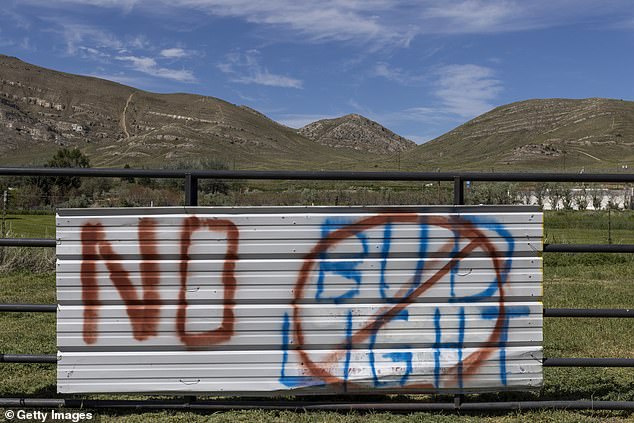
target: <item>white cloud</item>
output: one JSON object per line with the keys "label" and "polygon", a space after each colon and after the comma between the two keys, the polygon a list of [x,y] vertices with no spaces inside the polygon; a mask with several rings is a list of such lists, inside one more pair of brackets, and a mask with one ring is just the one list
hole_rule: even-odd
{"label": "white cloud", "polygon": [[360,103],[354,99],[349,99],[347,103],[350,106],[357,112],[367,117],[374,116],[374,112],[371,110],[366,106]]}
{"label": "white cloud", "polygon": [[281,75],[272,74],[265,70],[254,75],[244,76],[232,80],[235,82],[249,84],[254,84],[277,87],[293,88],[302,89],[302,81],[296,79]]}
{"label": "white cloud", "polygon": [[371,74],[374,76],[380,77],[405,85],[410,85],[421,82],[426,78],[420,75],[414,75],[398,67],[391,66],[384,62],[378,62],[375,66]]}
{"label": "white cloud", "polygon": [[380,62],[375,65],[372,75],[381,77],[398,82],[403,83],[407,79],[404,75],[403,71],[399,68],[391,67],[386,63]]}
{"label": "white cloud", "polygon": [[182,58],[190,56],[191,54],[190,52],[182,48],[169,48],[161,50],[160,54],[162,57],[169,58]]}
{"label": "white cloud", "polygon": [[201,10],[212,15],[239,18],[252,23],[288,30],[302,35],[312,41],[382,41],[403,39],[405,35],[383,22],[380,15],[390,9],[394,3],[388,0],[370,0],[366,1],[348,0],[323,0],[318,2],[283,0],[254,1],[250,0],[185,0],[180,2],[180,6]]}
{"label": "white cloud", "polygon": [[121,84],[130,86],[138,88],[142,86],[147,86],[151,84],[150,79],[145,77],[139,77],[131,76],[123,74],[115,73],[89,73],[84,76],[88,76],[116,82]]}
{"label": "white cloud", "polygon": [[7,5],[3,5],[3,7],[0,7],[0,20],[2,20],[2,27],[6,30],[8,25],[18,29],[28,30],[31,29],[31,18],[26,15],[21,14],[16,12],[12,7]]}
{"label": "white cloud", "polygon": [[[383,112],[375,112],[366,108],[364,109],[357,109],[358,113],[387,127],[400,126],[404,123],[411,124],[411,123],[422,124],[429,126],[443,126],[449,123],[453,123],[461,121],[463,119],[451,113],[442,106],[434,107],[413,107],[395,111]],[[416,139],[403,135],[404,136],[418,142]]]}
{"label": "white cloud", "polygon": [[392,116],[393,120],[409,121],[414,122],[418,122],[430,124],[437,124],[455,120],[455,118],[449,115],[446,110],[444,110],[440,107],[426,107],[422,106],[420,107],[411,107],[398,112]]}
{"label": "white cloud", "polygon": [[111,8],[120,8],[127,14],[138,10],[144,13],[155,13],[162,16],[172,16],[180,10],[187,11],[197,11],[214,16],[234,18],[273,29],[277,35],[281,29],[302,35],[302,39],[313,42],[342,41],[375,43],[380,45],[391,44],[406,45],[416,31],[414,26],[411,22],[403,24],[398,23],[399,11],[392,0],[325,0],[318,2],[283,0],[254,1],[250,0],[183,0],[176,2],[165,0],[57,0],[53,2],[42,0],[23,0],[24,3],[37,4],[45,7],[68,10],[73,6],[81,6]]}
{"label": "white cloud", "polygon": [[493,32],[501,30],[509,30],[504,27],[510,22],[514,21],[518,18],[526,15],[526,11],[521,3],[514,1],[495,1],[467,0],[463,1],[444,2],[439,5],[435,5],[426,10],[424,17],[431,23],[446,23],[447,25],[444,30],[440,28],[435,29],[439,32],[473,33],[486,32]]}
{"label": "white cloud", "polygon": [[90,47],[78,46],[75,50],[75,54],[81,57],[106,62],[110,59],[110,54],[95,48]]}
{"label": "white cloud", "polygon": [[616,0],[598,3],[592,0],[447,0],[443,1],[427,0],[324,0],[320,1],[274,0],[263,1],[243,0],[182,0],[178,2],[171,0],[55,0],[22,0],[21,3],[37,4],[48,8],[69,9],[73,6],[82,5],[91,7],[120,8],[126,13],[154,13],[161,16],[172,16],[180,11],[197,11],[214,16],[235,18],[275,30],[288,30],[312,42],[337,41],[370,43],[380,46],[406,46],[413,37],[428,34],[458,33],[462,34],[511,32],[573,24],[593,25],[598,22],[605,26],[631,21],[634,15],[630,0]]}
{"label": "white cloud", "polygon": [[128,48],[141,49],[151,49],[152,45],[145,35],[141,34],[133,37],[126,42]]}
{"label": "white cloud", "polygon": [[434,94],[441,102],[445,111],[465,118],[471,118],[490,110],[493,106],[490,102],[496,99],[503,89],[501,81],[495,78],[493,69],[473,64],[443,66],[437,72],[438,78]]}
{"label": "white cloud", "polygon": [[[461,122],[486,112],[494,107],[494,103],[503,89],[502,82],[496,78],[494,70],[490,68],[473,64],[456,64],[441,67],[432,72],[427,73],[431,76],[420,79],[431,85],[433,98],[426,105],[406,108],[398,111],[384,112],[378,113],[359,104],[353,100],[349,100],[348,104],[365,116],[384,125],[398,125],[404,122],[423,124],[434,127],[443,127],[449,123]],[[384,71],[384,77],[403,82],[410,82],[412,77],[398,70],[387,67],[378,69]],[[430,135],[419,136],[411,135],[404,135],[418,143],[423,143],[435,137]]]}
{"label": "white cloud", "polygon": [[222,72],[230,76],[230,81],[243,84],[253,84],[278,87],[302,89],[303,83],[301,80],[284,75],[276,74],[270,72],[260,64],[259,59],[260,53],[256,50],[250,50],[245,53],[231,53],[225,56],[225,62],[217,64],[217,68]]}
{"label": "white cloud", "polygon": [[147,73],[152,70],[158,66],[156,61],[152,58],[147,57],[125,56],[117,56],[116,59],[123,61],[127,61],[131,63],[132,67],[137,70]]}
{"label": "white cloud", "polygon": [[[157,51],[152,44],[144,34],[118,36],[97,26],[70,22],[65,18],[49,16],[41,19],[53,23],[53,27],[45,30],[55,33],[61,33],[64,39],[66,54],[76,56],[103,63],[110,63],[113,59],[125,63],[134,70],[155,77],[188,83],[197,82],[192,71],[185,69],[175,69],[162,66],[154,57],[148,57],[149,53]],[[189,52],[184,49],[163,49],[157,59],[171,59],[184,57]],[[130,81],[120,79],[130,77],[118,77],[116,80],[126,83]],[[113,0],[112,4],[117,2]]]}
{"label": "white cloud", "polygon": [[339,115],[334,115],[312,114],[280,114],[276,119],[277,122],[292,128],[301,128],[309,124],[318,120],[327,119],[333,119],[341,116]]}
{"label": "white cloud", "polygon": [[117,37],[110,33],[99,28],[89,25],[73,23],[62,21],[58,23],[64,38],[66,46],[66,53],[70,55],[76,55],[81,49],[81,47],[88,47],[96,50],[105,49],[118,51],[124,49],[125,43]]}
{"label": "white cloud", "polygon": [[127,35],[119,35],[95,25],[79,23],[58,15],[52,15],[39,18],[52,25],[43,27],[43,31],[62,35],[65,53],[72,56],[78,55],[82,57],[100,60],[117,55],[129,54],[142,51],[146,52],[156,50],[145,34]]}
{"label": "white cloud", "polygon": [[149,57],[127,56],[117,56],[115,59],[129,63],[130,67],[135,70],[152,76],[174,80],[180,82],[185,82],[189,83],[196,82],[196,79],[190,70],[182,69],[172,69],[159,66],[155,59]]}
{"label": "white cloud", "polygon": [[[73,5],[74,4],[80,4],[97,7],[111,7],[120,8],[127,12],[131,11],[137,4],[141,4],[145,1],[141,0],[57,0],[53,3],[57,3],[58,5],[67,4]],[[47,0],[21,0],[25,3],[39,3],[37,4],[47,3]]]}

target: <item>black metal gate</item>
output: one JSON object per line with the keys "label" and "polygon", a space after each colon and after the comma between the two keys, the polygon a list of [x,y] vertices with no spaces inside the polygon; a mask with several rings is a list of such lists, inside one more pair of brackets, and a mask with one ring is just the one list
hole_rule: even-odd
{"label": "black metal gate", "polygon": [[[442,172],[367,172],[345,171],[326,172],[322,171],[197,171],[171,170],[27,168],[0,168],[0,176],[32,176],[55,177],[63,176],[132,178],[136,177],[185,179],[185,205],[194,206],[198,205],[198,180],[205,179],[314,180],[345,181],[440,181],[453,182],[453,205],[464,205],[465,181],[527,182],[577,182],[634,183],[634,174],[510,173]],[[220,410],[243,409],[312,410],[336,411],[359,410],[386,410],[398,412],[441,410],[497,410],[553,408],[564,409],[591,409],[634,410],[634,401],[521,401],[499,402],[463,402],[461,396],[456,395],[453,402],[359,402],[287,400],[199,400],[191,396],[180,399],[166,400],[94,400],[55,398],[0,398],[0,407],[40,407],[105,408]],[[544,367],[634,367],[634,358],[565,358],[550,357],[542,359]],[[590,309],[544,308],[544,317],[593,318],[634,318],[634,309]],[[543,253],[634,253],[634,244],[607,245],[601,244],[544,244]],[[0,353],[0,363],[57,363],[57,355],[33,355]],[[31,312],[56,313],[56,304],[0,304],[0,312]],[[53,248],[57,245],[55,239],[0,239],[0,246],[44,247]]]}

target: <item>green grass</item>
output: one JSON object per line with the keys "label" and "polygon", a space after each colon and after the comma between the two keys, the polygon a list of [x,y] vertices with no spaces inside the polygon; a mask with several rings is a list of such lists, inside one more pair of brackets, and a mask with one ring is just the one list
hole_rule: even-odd
{"label": "green grass", "polygon": [[55,238],[55,214],[41,214],[36,215],[30,214],[7,214],[5,221],[5,227],[7,231],[15,237],[38,238]]}
{"label": "green grass", "polygon": [[[231,421],[314,422],[410,422],[421,421],[454,422],[472,421],[476,415],[483,421],[500,422],[537,421],[568,422],[634,421],[634,414],[622,412],[576,411],[545,411],[467,414],[415,413],[402,415],[389,413],[278,412],[257,410],[216,413],[199,413],[170,411],[141,413],[130,411],[103,410],[96,412],[103,421],[200,421],[227,422]],[[546,254],[544,261],[544,307],[599,308],[632,308],[633,289],[631,277],[634,266],[634,256],[622,254]],[[634,338],[631,321],[624,319],[598,319],[546,318],[544,322],[544,347],[546,357],[632,357]],[[634,401],[634,371],[630,368],[544,368],[544,387],[537,393],[508,393],[467,396],[466,401],[487,400],[581,399]],[[55,315],[39,313],[0,313],[0,353],[55,353]],[[3,364],[0,382],[0,397],[56,397],[55,367],[50,365]],[[604,243],[607,214],[601,213],[552,212],[545,215],[546,234],[558,234],[562,242]],[[55,303],[55,275],[50,273],[15,273],[0,275],[0,303]],[[634,242],[627,237],[634,227],[634,213],[622,212],[612,215],[612,227],[624,234],[624,242]],[[42,236],[41,232],[29,232],[31,219],[25,216],[21,226],[29,236]],[[52,216],[36,216],[35,220],[41,225],[52,221]],[[412,396],[395,398],[428,400],[430,398]],[[114,398],[103,394],[100,398]]]}
{"label": "green grass", "polygon": [[[285,423],[289,422],[308,423],[321,423],[325,422],[334,423],[400,423],[423,422],[438,423],[471,422],[477,417],[477,421],[484,422],[506,423],[517,422],[562,422],[577,423],[604,422],[608,419],[615,419],[613,414],[596,412],[591,415],[581,412],[555,411],[514,412],[503,415],[496,415],[468,414],[464,415],[441,413],[414,413],[404,414],[382,413],[348,413],[316,412],[298,413],[286,411],[280,412],[256,410],[252,411],[237,411],[207,414],[203,414],[176,412],[164,412],[125,414],[125,422],[189,422],[193,421],[224,422],[242,422],[246,423],[259,422],[266,422]],[[100,415],[103,422],[119,421],[122,415]],[[627,419],[616,418],[621,422]]]}
{"label": "green grass", "polygon": [[634,212],[629,210],[624,211],[592,211],[578,212],[552,211],[546,212],[545,223],[545,242],[560,243],[607,243],[610,238],[613,244],[634,243]]}

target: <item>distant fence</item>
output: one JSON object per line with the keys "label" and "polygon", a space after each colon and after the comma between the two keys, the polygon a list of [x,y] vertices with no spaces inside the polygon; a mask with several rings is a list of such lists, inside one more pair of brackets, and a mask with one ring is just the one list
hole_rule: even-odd
{"label": "distant fence", "polygon": [[[185,180],[185,206],[197,206],[198,180],[203,179],[260,179],[293,180],[436,181],[451,181],[454,186],[454,205],[464,204],[465,181],[590,182],[619,183],[634,182],[634,175],[598,174],[485,173],[379,172],[216,171],[194,171],[102,169],[2,168],[0,175],[44,176],[132,177],[181,178]],[[384,402],[380,404],[359,402],[345,403],[326,401],[254,401],[250,400],[234,401],[205,401],[189,396],[183,400],[85,400],[70,398],[0,398],[0,406],[9,407],[51,407],[55,406],[100,408],[205,409],[223,410],[230,409],[259,408],[319,410],[341,410],[366,409],[403,411],[408,410],[459,410],[557,408],[634,409],[634,401],[522,401],[488,403],[484,402],[463,402],[459,390],[453,402],[440,403]],[[564,358],[548,357],[541,360],[544,367],[568,366],[591,367],[634,367],[634,358]],[[543,317],[634,317],[634,309],[543,309]],[[601,252],[634,253],[634,245],[556,244],[547,244],[543,246],[543,253],[558,252]],[[46,355],[1,354],[0,361],[10,363],[58,363],[56,354]],[[35,304],[0,304],[0,312],[57,312],[57,305]],[[56,247],[58,240],[40,239],[1,239],[0,246]]]}

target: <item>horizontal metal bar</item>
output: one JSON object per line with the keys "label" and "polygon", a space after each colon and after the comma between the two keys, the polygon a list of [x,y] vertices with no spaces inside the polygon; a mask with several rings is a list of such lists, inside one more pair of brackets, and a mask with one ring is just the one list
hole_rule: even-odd
{"label": "horizontal metal bar", "polygon": [[[634,359],[628,358],[543,358],[543,365],[546,367],[634,367]],[[0,362],[25,363],[57,363],[57,356],[53,354],[47,355],[6,354],[0,354]]]}
{"label": "horizontal metal bar", "polygon": [[250,179],[302,180],[382,180],[415,181],[453,181],[457,178],[474,181],[501,181],[518,182],[522,181],[537,182],[634,182],[634,174],[546,173],[503,172],[499,173],[467,172],[378,172],[356,171],[296,171],[214,170],[180,170],[146,169],[98,168],[48,168],[6,167],[0,169],[0,175],[37,176],[82,176],[105,177],[145,177],[168,178],[185,178],[188,174],[195,178]]}
{"label": "horizontal metal bar", "polygon": [[233,401],[219,400],[208,401],[204,400],[191,401],[173,400],[92,400],[53,398],[0,398],[0,407],[9,408],[38,407],[58,407],[92,409],[110,408],[125,409],[133,409],[212,410],[219,411],[255,409],[262,410],[319,411],[381,411],[404,412],[441,410],[448,411],[552,409],[564,409],[583,410],[587,409],[604,410],[634,410],[634,401],[595,401],[583,400],[561,401],[522,401],[500,402],[469,402],[457,404],[453,402],[354,402],[265,400],[237,400]]}
{"label": "horizontal metal bar", "polygon": [[158,169],[154,170],[142,169],[102,168],[47,168],[7,167],[5,168],[0,168],[0,175],[13,176],[43,176],[47,177],[60,176],[106,177],[145,177],[168,178],[184,178],[187,171],[183,170],[170,170]]}
{"label": "horizontal metal bar", "polygon": [[595,317],[618,318],[634,318],[634,309],[582,309],[560,308],[545,308],[543,311],[543,317]]}
{"label": "horizontal metal bar", "polygon": [[32,355],[24,354],[0,354],[0,362],[9,363],[57,363],[57,356],[54,354]]}
{"label": "horizontal metal bar", "polygon": [[543,358],[543,367],[634,367],[634,358]]}
{"label": "horizontal metal bar", "polygon": [[56,247],[56,239],[34,238],[0,238],[0,246],[8,246],[15,247],[13,246],[22,247]]}
{"label": "horizontal metal bar", "polygon": [[544,252],[553,253],[634,253],[634,244],[544,244],[543,249]]}
{"label": "horizontal metal bar", "polygon": [[58,398],[0,398],[0,408],[10,408],[33,407],[63,407],[68,406],[69,400]]}
{"label": "horizontal metal bar", "polygon": [[57,304],[0,304],[0,312],[40,312],[53,313],[57,311]]}
{"label": "horizontal metal bar", "polygon": [[[592,318],[634,318],[634,309],[583,309],[561,308],[545,308],[543,311],[543,317],[569,317]],[[0,304],[0,312],[38,312],[53,313],[57,311],[57,304]]]}
{"label": "horizontal metal bar", "polygon": [[[634,244],[544,244],[543,252],[558,252],[581,253],[596,253],[600,252],[611,253],[634,253]],[[44,247],[56,247],[56,239],[34,238],[0,238],[0,246]]]}

